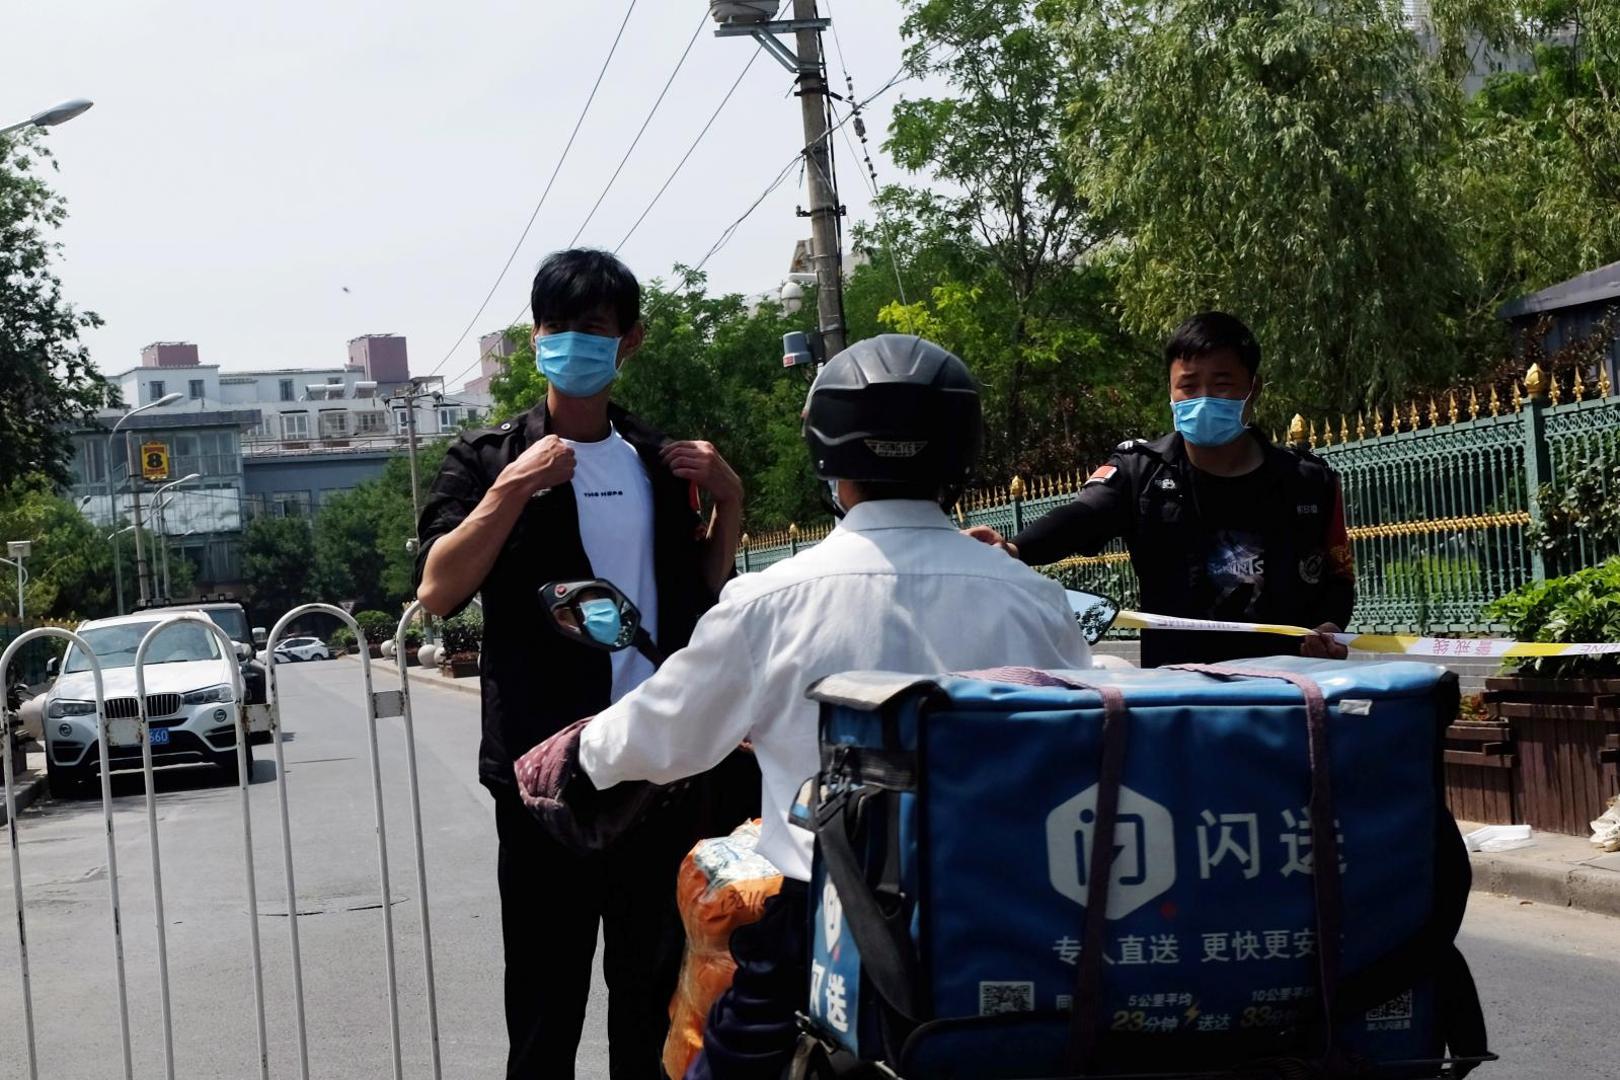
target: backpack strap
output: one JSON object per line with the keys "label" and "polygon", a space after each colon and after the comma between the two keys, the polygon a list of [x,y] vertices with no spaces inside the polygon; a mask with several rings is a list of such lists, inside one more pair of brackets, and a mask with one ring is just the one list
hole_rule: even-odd
{"label": "backpack strap", "polygon": [[1103,718],[1096,813],[1088,853],[1085,918],[1066,1056],[1068,1069],[1081,1076],[1089,1072],[1099,1039],[1108,898],[1115,852],[1115,834],[1129,733],[1128,712],[1123,694],[1117,686],[1088,683],[1071,675],[1021,667],[1006,667],[962,674],[966,677],[1037,687],[1057,687],[1094,692],[1102,698]]}
{"label": "backpack strap", "polygon": [[1316,903],[1319,986],[1327,1049],[1332,1048],[1334,1008],[1339,983],[1343,914],[1336,815],[1332,789],[1325,695],[1316,681],[1292,671],[1229,664],[1225,665],[1179,665],[1174,668],[1224,679],[1245,677],[1286,681],[1300,690],[1306,704],[1308,755],[1311,778],[1310,804],[1313,882]]}

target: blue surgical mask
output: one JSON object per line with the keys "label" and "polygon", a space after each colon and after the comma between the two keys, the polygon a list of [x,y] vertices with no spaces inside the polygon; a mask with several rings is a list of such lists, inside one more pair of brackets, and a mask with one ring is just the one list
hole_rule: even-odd
{"label": "blue surgical mask", "polygon": [[592,397],[606,389],[616,378],[620,338],[571,331],[540,336],[535,341],[537,366],[541,374],[563,395],[576,398]]}
{"label": "blue surgical mask", "polygon": [[617,645],[622,632],[622,624],[620,610],[616,602],[610,599],[586,600],[579,605],[584,619],[584,630],[596,641],[605,645]]}
{"label": "blue surgical mask", "polygon": [[1235,399],[1219,397],[1201,397],[1172,402],[1175,429],[1192,445],[1209,448],[1227,445],[1242,436],[1246,429],[1244,414],[1248,399]]}

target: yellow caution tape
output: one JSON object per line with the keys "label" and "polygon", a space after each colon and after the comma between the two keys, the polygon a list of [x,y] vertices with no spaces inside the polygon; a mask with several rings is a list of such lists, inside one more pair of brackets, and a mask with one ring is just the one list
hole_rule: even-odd
{"label": "yellow caution tape", "polygon": [[[1338,633],[1331,636],[1352,650],[1397,655],[1466,658],[1566,657],[1620,654],[1620,643],[1540,643],[1488,638],[1447,638],[1395,635]],[[1316,631],[1300,626],[1193,619],[1122,610],[1112,625],[1126,629],[1263,633],[1298,638],[1316,636]]]}

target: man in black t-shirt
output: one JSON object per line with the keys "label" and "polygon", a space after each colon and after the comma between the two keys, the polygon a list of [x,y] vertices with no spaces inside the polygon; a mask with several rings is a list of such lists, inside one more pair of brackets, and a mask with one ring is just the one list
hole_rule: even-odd
{"label": "man in black t-shirt", "polygon": [[[1130,440],[1087,479],[1075,501],[1034,523],[1009,542],[985,526],[968,531],[980,540],[1000,545],[1028,564],[1045,565],[1076,554],[1095,555],[1116,537],[1126,541],[1141,586],[1142,608],[1156,614],[1232,621],[1294,624],[1317,628],[1320,636],[1304,639],[1300,650],[1308,656],[1344,656],[1346,651],[1329,636],[1348,622],[1354,605],[1354,571],[1338,478],[1322,460],[1300,449],[1274,447],[1249,422],[1262,386],[1259,346],[1248,328],[1231,315],[1212,312],[1194,316],[1177,331],[1165,348],[1176,432],[1157,441]],[[1203,632],[1145,631],[1142,643],[1143,666],[1209,662],[1274,654],[1289,649],[1286,640],[1271,635]]]}

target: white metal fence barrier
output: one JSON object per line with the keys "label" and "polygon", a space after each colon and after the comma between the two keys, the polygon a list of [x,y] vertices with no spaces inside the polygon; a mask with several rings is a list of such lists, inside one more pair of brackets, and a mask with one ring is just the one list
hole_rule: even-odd
{"label": "white metal fence barrier", "polygon": [[[139,743],[151,856],[165,1077],[176,1080],[173,1024],[156,791],[145,667],[151,646],[163,633],[181,625],[196,625],[217,641],[231,673],[236,752],[257,1043],[257,1076],[269,1080],[270,1068],[250,794],[249,719],[240,664],[234,661],[235,643],[221,628],[201,613],[177,613],[161,619],[142,636],[135,652],[133,668],[136,697],[135,731],[118,730],[130,720],[109,720],[101,660],[81,636],[53,626],[30,631],[16,638],[0,657],[0,687],[18,651],[31,641],[51,637],[67,639],[93,672],[110,909],[124,1077],[134,1077],[113,813],[110,746],[116,737],[123,747],[132,735]],[[399,717],[402,723],[421,930],[430,1060],[433,1080],[442,1079],[441,1051],[419,779],[405,637],[410,624],[424,613],[419,603],[410,604],[397,626],[394,648],[401,688],[379,692],[374,689],[369,644],[357,621],[341,607],[316,602],[291,610],[276,623],[264,646],[270,735],[274,755],[297,1047],[299,1080],[311,1077],[293,847],[275,650],[290,624],[316,613],[337,618],[355,634],[364,685],[379,882],[393,1080],[403,1080],[403,1055],[393,911],[379,741],[379,720]],[[10,739],[0,739],[4,746],[3,770],[24,1010],[24,1028],[30,1080],[39,1078],[17,812],[15,770]]]}

